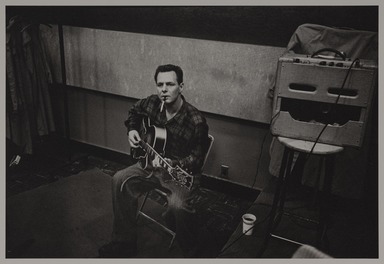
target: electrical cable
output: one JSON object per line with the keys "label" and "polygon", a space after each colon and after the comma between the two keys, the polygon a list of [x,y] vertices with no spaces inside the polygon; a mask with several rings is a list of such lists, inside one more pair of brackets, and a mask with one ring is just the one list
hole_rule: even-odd
{"label": "electrical cable", "polygon": [[[267,136],[270,131],[267,131],[264,136],[263,139],[260,153],[258,158],[257,165],[256,173],[254,179],[252,186],[252,189],[254,186],[255,185],[259,170],[259,166],[262,155],[263,150],[265,141]],[[279,113],[281,112],[279,110],[271,119],[270,125],[271,124],[272,126],[272,124],[276,118],[277,118]]]}
{"label": "electrical cable", "polygon": [[[258,160],[257,165],[256,173],[254,179],[252,186],[253,188],[254,186],[255,185],[259,170],[259,166],[262,155],[263,150],[265,141],[267,136],[270,131],[267,131],[264,136],[263,139],[261,149]],[[279,110],[271,119],[271,127],[272,125],[272,124],[276,118],[277,118],[279,113],[281,112]]]}
{"label": "electrical cable", "polygon": [[257,176],[258,176],[260,161],[262,156],[265,140],[266,142],[266,138],[269,132],[270,131],[267,131],[264,136],[263,139],[261,147],[260,152],[258,159],[256,172],[252,186],[252,188],[253,188],[256,182]]}
{"label": "electrical cable", "polygon": [[[270,131],[267,131],[264,136],[263,139],[260,154],[258,160],[256,173],[252,187],[255,185],[259,169],[259,166],[265,141],[266,141],[266,138],[269,132]],[[218,254],[218,256],[223,253],[228,249],[246,234],[244,233],[243,233],[238,237],[230,244],[225,248],[221,250]],[[280,112],[279,110],[271,119],[271,123],[270,121],[271,125],[278,116]],[[270,211],[267,216],[264,219],[257,223],[258,224],[259,224],[267,220],[270,216]],[[252,229],[257,225],[255,223],[255,225],[248,230],[248,231]],[[259,205],[265,205],[270,206],[272,205],[266,204],[261,204]],[[254,202],[252,205],[255,204]]]}
{"label": "electrical cable", "polygon": [[271,119],[270,126],[272,127],[274,123],[276,118],[277,118],[280,113],[280,109]]}
{"label": "electrical cable", "polygon": [[[262,223],[267,220],[270,216],[271,212],[269,212],[265,218],[258,222],[250,228],[247,231],[247,232],[243,232],[232,242],[226,247],[219,252],[217,256],[221,255],[223,253],[227,250],[240,239],[246,234],[244,233],[246,233],[251,230],[258,225]],[[269,204],[257,204],[259,205],[263,205],[270,206]]]}

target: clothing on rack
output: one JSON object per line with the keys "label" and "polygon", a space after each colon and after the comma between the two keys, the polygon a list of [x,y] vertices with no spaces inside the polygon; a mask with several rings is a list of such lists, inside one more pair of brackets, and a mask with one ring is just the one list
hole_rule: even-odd
{"label": "clothing on rack", "polygon": [[20,16],[16,16],[11,18],[6,30],[6,75],[7,107],[7,137],[20,146],[24,146],[25,153],[32,154],[33,150],[34,140],[40,136],[46,135],[55,130],[54,122],[49,91],[49,86],[52,81],[52,75],[46,58],[46,54],[40,40],[40,24],[28,20]]}

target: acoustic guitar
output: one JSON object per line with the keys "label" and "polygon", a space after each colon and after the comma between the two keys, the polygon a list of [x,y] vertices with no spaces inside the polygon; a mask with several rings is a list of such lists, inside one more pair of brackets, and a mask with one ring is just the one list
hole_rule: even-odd
{"label": "acoustic guitar", "polygon": [[132,148],[132,155],[135,159],[139,159],[139,161],[144,169],[152,170],[153,168],[160,167],[164,168],[168,173],[167,173],[170,177],[169,179],[163,178],[160,179],[161,183],[167,183],[171,180],[175,184],[191,190],[194,180],[194,176],[184,170],[178,165],[174,166],[170,164],[164,159],[166,142],[167,142],[167,132],[165,128],[158,127],[154,125],[151,125],[151,120],[148,118],[143,118],[142,131],[141,136],[141,140],[139,143],[139,148]]}

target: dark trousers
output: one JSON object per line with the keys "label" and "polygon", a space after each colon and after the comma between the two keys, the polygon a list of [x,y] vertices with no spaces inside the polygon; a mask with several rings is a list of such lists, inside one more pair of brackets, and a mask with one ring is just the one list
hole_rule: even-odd
{"label": "dark trousers", "polygon": [[172,182],[165,186],[159,179],[165,171],[162,169],[155,170],[152,175],[146,170],[142,169],[139,163],[131,166],[117,172],[112,179],[112,194],[114,217],[112,240],[121,242],[136,243],[137,237],[137,229],[136,218],[138,206],[138,197],[148,191],[160,186],[170,191],[168,198],[168,207],[165,215],[167,224],[172,226],[176,233],[176,240],[182,250],[185,257],[199,257],[199,233],[196,215],[195,211],[189,204],[193,197],[194,190],[189,190],[183,187],[172,184]]}

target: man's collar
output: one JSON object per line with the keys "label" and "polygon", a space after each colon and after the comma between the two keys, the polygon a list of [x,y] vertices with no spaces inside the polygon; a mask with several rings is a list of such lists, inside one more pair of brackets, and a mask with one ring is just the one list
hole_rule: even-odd
{"label": "man's collar", "polygon": [[176,115],[174,116],[173,120],[177,121],[181,126],[182,124],[182,122],[184,118],[185,117],[187,112],[186,111],[186,103],[187,103],[185,98],[182,94],[180,95],[183,101],[183,103],[180,109]]}

